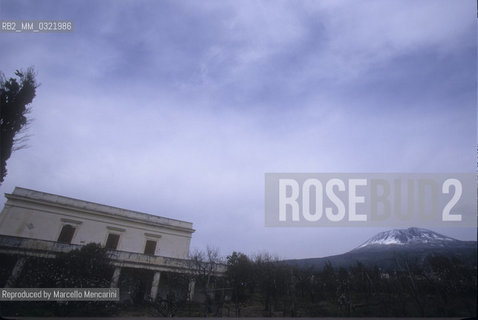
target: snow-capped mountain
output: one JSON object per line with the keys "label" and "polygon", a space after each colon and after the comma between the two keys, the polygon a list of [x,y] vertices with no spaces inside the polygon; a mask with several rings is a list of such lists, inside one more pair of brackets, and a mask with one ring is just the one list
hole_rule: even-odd
{"label": "snow-capped mountain", "polygon": [[405,246],[416,245],[422,245],[442,247],[458,244],[462,241],[449,237],[427,229],[411,227],[407,229],[395,229],[379,233],[366,241],[355,249],[370,247],[393,245]]}
{"label": "snow-capped mountain", "polygon": [[310,267],[320,270],[325,264],[329,262],[335,267],[348,267],[352,266],[358,262],[370,267],[377,266],[385,270],[394,270],[397,266],[397,259],[402,259],[406,258],[424,265],[428,256],[437,254],[443,256],[456,258],[471,266],[476,266],[476,259],[477,241],[463,241],[452,238],[427,229],[413,227],[406,229],[396,229],[379,233],[351,251],[337,255],[319,258],[288,260],[290,264],[302,267]]}

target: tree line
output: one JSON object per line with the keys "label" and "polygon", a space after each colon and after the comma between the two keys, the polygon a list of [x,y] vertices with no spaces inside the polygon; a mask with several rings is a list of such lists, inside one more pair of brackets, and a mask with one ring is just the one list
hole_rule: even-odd
{"label": "tree line", "polygon": [[[251,256],[235,251],[223,260],[216,249],[209,248],[205,251],[194,251],[189,258],[191,273],[163,273],[160,287],[168,287],[168,294],[155,301],[146,301],[144,297],[153,275],[145,270],[132,270],[130,277],[124,272],[124,281],[137,281],[127,289],[138,292],[131,303],[95,302],[35,302],[1,303],[2,315],[20,314],[34,316],[122,315],[131,312],[144,315],[179,316],[284,317],[332,317],[336,316],[369,317],[427,317],[434,316],[467,317],[474,316],[476,311],[476,263],[471,267],[459,259],[431,253],[423,263],[402,256],[396,258],[394,270],[385,271],[376,266],[370,267],[358,262],[347,268],[337,268],[328,262],[320,269],[306,268],[292,265],[266,253]],[[59,254],[56,259],[37,257],[29,257],[16,287],[53,287],[62,288],[109,287],[113,271],[108,251],[97,244],[90,244],[71,252]],[[4,283],[17,258],[13,256],[2,256],[1,276]],[[195,282],[196,297],[193,301],[188,298],[188,283]]]}
{"label": "tree line", "polygon": [[396,268],[386,273],[377,266],[369,267],[359,262],[348,268],[336,268],[328,262],[321,270],[294,266],[279,260],[266,253],[252,257],[234,251],[227,259],[227,268],[226,277],[231,289],[231,301],[234,306],[235,316],[304,316],[309,317],[332,316],[376,317],[433,316],[474,316],[476,311],[476,263],[473,268],[458,259],[436,254],[430,254],[423,263],[402,256],[395,259]]}

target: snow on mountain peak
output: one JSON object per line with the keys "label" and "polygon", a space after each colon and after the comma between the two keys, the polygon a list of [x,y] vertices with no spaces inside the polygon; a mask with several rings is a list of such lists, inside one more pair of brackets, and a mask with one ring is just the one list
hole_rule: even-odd
{"label": "snow on mountain peak", "polygon": [[357,249],[362,248],[369,246],[382,245],[398,245],[421,244],[443,244],[443,242],[453,242],[458,240],[443,235],[427,229],[421,228],[412,227],[407,229],[395,229],[379,233],[360,245]]}

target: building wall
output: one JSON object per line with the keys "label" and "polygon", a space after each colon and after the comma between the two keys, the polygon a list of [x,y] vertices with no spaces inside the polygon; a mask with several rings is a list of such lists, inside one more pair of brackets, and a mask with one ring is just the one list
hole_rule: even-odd
{"label": "building wall", "polygon": [[157,241],[155,255],[176,258],[187,258],[189,251],[191,235],[194,231],[191,223],[93,203],[16,187],[14,193],[6,195],[8,200],[0,216],[0,234],[12,236],[52,241],[57,241],[62,228],[66,223],[76,228],[71,243],[80,245],[93,242],[105,245],[108,233],[120,234],[117,250],[138,253],[143,253],[147,239]]}

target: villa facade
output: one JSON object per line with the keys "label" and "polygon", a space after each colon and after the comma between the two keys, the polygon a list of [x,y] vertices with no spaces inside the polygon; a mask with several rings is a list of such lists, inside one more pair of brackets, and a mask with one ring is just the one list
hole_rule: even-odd
{"label": "villa facade", "polygon": [[[118,287],[124,270],[147,270],[151,275],[147,291],[150,299],[155,300],[161,290],[162,273],[188,274],[192,272],[188,257],[193,230],[192,223],[85,201],[28,189],[16,187],[12,194],[6,194],[7,201],[0,215],[0,254],[14,255],[19,257],[3,287],[15,286],[15,282],[21,274],[23,265],[30,256],[53,258],[60,252],[67,252],[89,243],[99,243],[108,250],[114,269],[111,281],[111,287]],[[194,280],[186,287],[188,299],[192,299],[194,294]]]}

